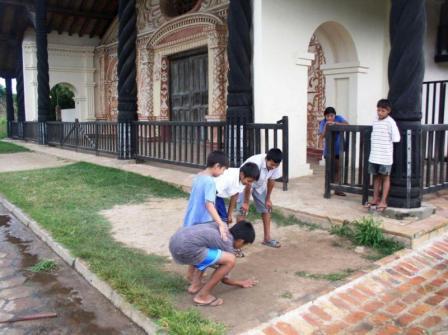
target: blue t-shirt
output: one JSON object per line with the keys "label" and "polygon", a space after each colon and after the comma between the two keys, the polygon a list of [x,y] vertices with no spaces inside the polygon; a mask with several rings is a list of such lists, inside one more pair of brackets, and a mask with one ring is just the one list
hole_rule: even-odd
{"label": "blue t-shirt", "polygon": [[206,207],[207,202],[215,203],[216,195],[216,186],[214,180],[211,176],[205,175],[198,175],[194,180],[185,217],[183,226],[185,227],[197,224],[214,221],[213,219],[208,211]]}
{"label": "blue t-shirt", "polygon": [[[339,155],[339,149],[340,135],[338,134],[336,135],[335,146],[335,155]],[[320,120],[319,129],[319,134],[321,134],[324,132],[325,126],[327,122],[325,118],[321,121]],[[335,118],[334,122],[342,123],[347,122],[341,115],[336,115]],[[326,144],[324,142],[324,155],[325,157],[328,153]]]}

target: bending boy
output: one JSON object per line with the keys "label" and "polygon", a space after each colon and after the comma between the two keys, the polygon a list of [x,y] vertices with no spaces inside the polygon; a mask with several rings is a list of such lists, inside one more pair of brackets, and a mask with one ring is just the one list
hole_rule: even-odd
{"label": "bending boy", "polygon": [[[240,280],[231,280],[228,275],[235,265],[236,261],[234,253],[234,248],[240,248],[249,243],[253,243],[255,236],[255,232],[252,224],[246,221],[242,221],[230,228],[230,236],[225,242],[221,237],[217,224],[203,224],[184,227],[180,229],[171,237],[169,247],[173,259],[178,263],[192,265],[197,269],[194,274],[191,284],[188,291],[195,295],[193,299],[194,303],[199,306],[218,306],[222,304],[223,300],[212,295],[212,291],[217,284],[221,281],[225,284],[243,288],[248,288],[255,285],[256,281],[252,279]],[[202,277],[205,270],[209,267],[215,265],[219,265],[213,273],[209,280],[202,286]]]}

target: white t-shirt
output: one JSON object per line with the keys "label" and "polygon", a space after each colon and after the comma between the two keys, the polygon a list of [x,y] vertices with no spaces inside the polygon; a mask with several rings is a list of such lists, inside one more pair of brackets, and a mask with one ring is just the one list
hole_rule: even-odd
{"label": "white t-shirt", "polygon": [[266,154],[259,154],[250,157],[245,161],[243,165],[249,162],[254,163],[259,167],[260,172],[260,176],[258,181],[256,181],[252,184],[252,188],[256,189],[260,193],[264,192],[267,187],[267,181],[270,179],[277,179],[282,177],[282,171],[280,166],[272,170],[268,170],[266,164]]}
{"label": "white t-shirt", "polygon": [[371,138],[371,149],[369,158],[369,162],[376,164],[385,165],[393,165],[393,142],[400,142],[400,133],[396,124],[394,120],[389,116],[381,120],[377,118],[373,123]]}
{"label": "white t-shirt", "polygon": [[245,187],[240,181],[240,172],[239,168],[229,168],[220,176],[215,178],[216,190],[219,197],[225,198],[229,198],[234,195],[243,192]]}

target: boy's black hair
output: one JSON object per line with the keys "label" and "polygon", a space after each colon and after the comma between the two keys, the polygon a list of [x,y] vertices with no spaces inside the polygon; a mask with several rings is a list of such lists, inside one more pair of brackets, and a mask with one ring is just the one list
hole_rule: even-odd
{"label": "boy's black hair", "polygon": [[240,221],[232,227],[229,230],[235,240],[241,239],[242,240],[246,243],[253,243],[255,239],[255,231],[252,224],[250,222],[246,221]]}
{"label": "boy's black hair", "polygon": [[324,116],[329,114],[333,114],[336,115],[336,111],[334,107],[327,107],[324,111]]}
{"label": "boy's black hair", "polygon": [[266,156],[266,160],[270,160],[275,162],[277,164],[281,163],[281,162],[283,158],[283,154],[281,150],[277,148],[273,148],[269,150]]}
{"label": "boy's black hair", "polygon": [[253,178],[254,180],[258,180],[260,175],[260,171],[256,163],[249,162],[245,164],[240,168],[240,172],[242,172],[246,178]]}
{"label": "boy's black hair", "polygon": [[228,167],[228,160],[225,154],[221,151],[214,151],[210,153],[207,158],[207,168],[210,168],[216,165],[217,164],[219,164],[220,167]]}
{"label": "boy's black hair", "polygon": [[377,108],[383,108],[389,110],[390,113],[392,110],[392,106],[389,100],[387,99],[380,99],[377,103]]}

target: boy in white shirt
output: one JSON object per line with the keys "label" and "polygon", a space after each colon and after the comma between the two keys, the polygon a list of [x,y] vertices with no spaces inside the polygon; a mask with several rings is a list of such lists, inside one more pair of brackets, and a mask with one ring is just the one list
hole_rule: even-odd
{"label": "boy in white shirt", "polygon": [[[247,163],[239,168],[229,168],[220,176],[215,178],[216,190],[217,194],[215,204],[218,213],[223,221],[229,224],[232,223],[233,212],[238,199],[239,194],[244,191],[246,186],[251,186],[254,181],[258,180],[260,173],[258,166],[254,163]],[[227,211],[224,198],[230,198],[229,206]]]}
{"label": "boy in white shirt", "polygon": [[282,150],[275,148],[268,150],[268,153],[255,155],[247,159],[245,164],[250,162],[256,164],[260,171],[260,178],[251,186],[246,186],[244,192],[240,194],[238,201],[238,207],[240,210],[240,216],[238,217],[238,221],[245,219],[249,208],[250,195],[252,195],[255,205],[256,211],[261,214],[264,228],[264,239],[262,243],[267,246],[278,248],[281,246],[279,241],[271,238],[270,232],[272,203],[270,197],[275,184],[275,180],[282,177],[282,172],[280,166],[283,157]]}
{"label": "boy in white shirt", "polygon": [[371,149],[369,159],[369,173],[373,175],[374,193],[372,202],[366,204],[367,207],[375,209],[382,213],[387,207],[387,199],[390,188],[390,177],[393,161],[393,143],[400,142],[400,133],[394,120],[389,115],[392,109],[390,102],[386,99],[380,99],[377,104],[377,119],[373,122],[371,138]]}

